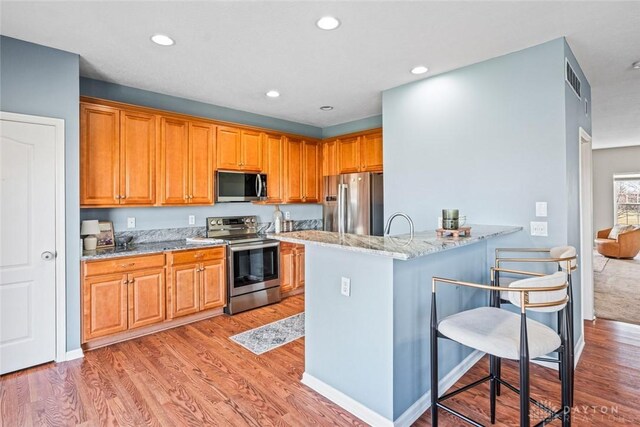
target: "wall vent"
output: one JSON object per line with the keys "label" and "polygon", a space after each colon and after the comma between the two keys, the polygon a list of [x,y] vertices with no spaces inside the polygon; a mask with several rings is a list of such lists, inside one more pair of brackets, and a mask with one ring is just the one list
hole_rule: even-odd
{"label": "wall vent", "polygon": [[579,99],[581,99],[581,82],[568,61],[565,57],[566,68],[565,66],[565,77],[566,81],[573,90]]}

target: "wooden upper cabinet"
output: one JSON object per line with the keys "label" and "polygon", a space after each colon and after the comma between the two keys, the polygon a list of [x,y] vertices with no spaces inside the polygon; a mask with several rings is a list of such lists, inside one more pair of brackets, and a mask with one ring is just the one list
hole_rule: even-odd
{"label": "wooden upper cabinet", "polygon": [[217,132],[217,169],[227,170],[256,171],[262,171],[263,154],[262,145],[262,140],[263,134],[258,131],[248,130],[225,126],[220,126]]}
{"label": "wooden upper cabinet", "polygon": [[119,204],[120,188],[120,149],[119,145],[120,133],[120,113],[119,109],[104,106],[81,103],[80,168],[80,204],[84,206],[115,205]]}
{"label": "wooden upper cabinet", "polygon": [[303,167],[302,160],[304,143],[301,139],[293,138],[287,138],[285,152],[286,178],[285,176],[286,197],[285,201],[291,203],[301,203],[303,200]]}
{"label": "wooden upper cabinet", "polygon": [[164,281],[165,273],[163,268],[137,272],[128,275],[128,325],[129,329],[145,326],[164,321],[165,317],[165,283]]}
{"label": "wooden upper cabinet", "polygon": [[359,172],[360,166],[360,137],[359,136],[337,139],[338,160],[338,170],[339,174]]}
{"label": "wooden upper cabinet", "polygon": [[160,153],[159,158],[160,180],[159,184],[160,200],[160,204],[165,205],[180,205],[188,202],[189,170],[189,123],[184,120],[165,117],[162,116],[160,124]]}
{"label": "wooden upper cabinet", "polygon": [[264,164],[262,162],[263,158],[263,152],[262,147],[263,135],[261,132],[248,130],[241,130],[241,169],[245,170],[261,172]]}
{"label": "wooden upper cabinet", "polygon": [[383,143],[382,132],[381,130],[374,133],[365,134],[361,138],[360,157],[360,172],[382,172],[383,168]]}
{"label": "wooden upper cabinet", "polygon": [[307,203],[317,203],[319,199],[320,186],[319,183],[320,167],[319,163],[320,155],[320,150],[318,142],[305,141],[303,145],[303,155],[302,159],[303,177],[303,201]]}
{"label": "wooden upper cabinet", "polygon": [[217,127],[217,140],[216,138],[217,152],[216,159],[217,165],[217,169],[232,170],[239,170],[241,161],[241,130],[237,128],[223,126]]}
{"label": "wooden upper cabinet", "polygon": [[337,140],[331,140],[323,143],[322,168],[322,176],[332,176],[338,174],[337,165]]}
{"label": "wooden upper cabinet", "polygon": [[156,161],[155,155],[156,141],[156,116],[151,114],[122,110],[120,116],[120,204],[129,205],[151,205],[155,203],[156,195],[155,181]]}
{"label": "wooden upper cabinet", "polygon": [[264,140],[264,155],[263,170],[267,175],[267,202],[272,203],[280,203],[284,201],[284,188],[283,181],[285,178],[284,138],[280,135],[270,134],[266,134]]}
{"label": "wooden upper cabinet", "polygon": [[189,122],[189,190],[188,192],[190,204],[213,204],[214,200],[214,162],[213,164],[215,130],[214,126],[207,123],[195,122]]}

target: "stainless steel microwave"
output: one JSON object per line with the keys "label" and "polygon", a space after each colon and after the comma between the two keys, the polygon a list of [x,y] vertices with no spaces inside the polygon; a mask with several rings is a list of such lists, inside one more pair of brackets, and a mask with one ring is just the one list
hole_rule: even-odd
{"label": "stainless steel microwave", "polygon": [[216,202],[241,202],[267,200],[267,174],[224,171],[218,171],[216,183]]}

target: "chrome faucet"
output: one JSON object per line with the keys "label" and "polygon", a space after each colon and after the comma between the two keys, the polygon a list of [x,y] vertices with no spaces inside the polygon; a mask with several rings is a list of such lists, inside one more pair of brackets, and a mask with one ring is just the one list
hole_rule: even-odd
{"label": "chrome faucet", "polygon": [[390,230],[392,222],[395,217],[399,216],[403,217],[408,221],[410,229],[410,238],[413,239],[414,235],[414,224],[411,218],[407,215],[401,212],[396,212],[389,217],[386,223],[385,228],[384,234],[387,235],[390,233]]}

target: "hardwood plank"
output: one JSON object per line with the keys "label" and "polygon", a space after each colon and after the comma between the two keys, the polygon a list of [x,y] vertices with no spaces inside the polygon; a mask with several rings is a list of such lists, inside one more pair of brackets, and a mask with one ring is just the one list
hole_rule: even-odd
{"label": "hardwood plank", "polygon": [[[300,383],[304,367],[304,338],[300,339],[258,356],[230,340],[230,336],[304,311],[304,295],[285,298],[281,303],[233,316],[219,316],[87,352],[84,359],[59,364],[51,363],[0,377],[0,426],[105,425],[194,426],[208,425],[233,426],[365,426],[362,421]],[[640,409],[636,404],[640,390],[640,327],[608,321],[585,322],[586,346],[576,372],[576,389],[573,419],[575,426],[640,425]],[[472,416],[482,423],[489,424],[488,384],[451,398],[450,406]],[[536,365],[531,365],[532,396],[558,408],[560,389],[556,371]],[[519,400],[515,393],[506,389],[498,400],[496,426],[517,425]],[[460,386],[486,375],[488,363],[484,357],[454,387]],[[517,362],[503,361],[503,377],[515,385],[519,382]],[[440,426],[461,426],[461,420],[441,412]],[[415,426],[430,426],[430,410],[416,421]],[[550,425],[560,425],[558,420]]]}

